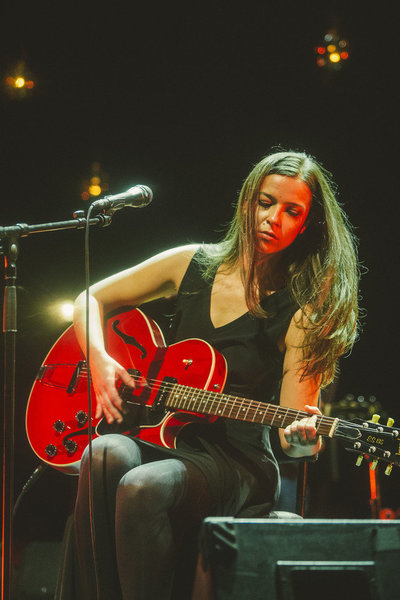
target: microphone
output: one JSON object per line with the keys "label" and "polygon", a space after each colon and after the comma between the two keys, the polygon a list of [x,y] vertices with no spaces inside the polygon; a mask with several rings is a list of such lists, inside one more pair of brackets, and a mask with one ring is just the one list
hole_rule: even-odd
{"label": "microphone", "polygon": [[144,185],[138,185],[129,189],[125,192],[118,194],[106,196],[102,199],[94,201],[91,205],[93,209],[104,210],[112,213],[125,207],[141,208],[148,205],[153,200],[153,194],[151,189]]}

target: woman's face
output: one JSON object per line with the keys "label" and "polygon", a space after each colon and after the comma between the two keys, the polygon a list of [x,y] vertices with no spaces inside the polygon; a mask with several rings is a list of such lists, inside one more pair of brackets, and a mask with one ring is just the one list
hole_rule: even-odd
{"label": "woman's face", "polygon": [[299,178],[274,174],[266,176],[263,180],[257,200],[255,215],[255,224],[257,239],[257,251],[263,254],[273,254],[281,251],[288,247],[305,229],[305,222],[311,206],[312,196],[310,189],[304,181]]}

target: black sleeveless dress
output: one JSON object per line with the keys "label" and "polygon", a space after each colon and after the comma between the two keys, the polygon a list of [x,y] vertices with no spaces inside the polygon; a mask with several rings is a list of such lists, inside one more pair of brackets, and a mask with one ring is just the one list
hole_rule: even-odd
{"label": "black sleeveless dress", "polygon": [[[201,247],[195,254],[183,278],[178,295],[176,313],[172,323],[168,344],[191,338],[204,339],[223,355],[227,361],[228,375],[224,392],[262,402],[274,402],[277,396],[282,375],[283,355],[278,348],[278,342],[286,332],[297,306],[286,287],[263,299],[261,304],[270,316],[266,318],[256,318],[247,313],[222,327],[214,328],[210,316],[211,284],[204,280],[199,255],[205,251]],[[279,494],[279,471],[270,443],[268,426],[221,418],[214,423],[191,424],[185,427],[178,439],[176,451],[166,449],[166,453],[194,462],[207,478],[215,500],[215,515],[262,516],[269,512]],[[246,504],[243,498],[250,498],[252,502]]]}

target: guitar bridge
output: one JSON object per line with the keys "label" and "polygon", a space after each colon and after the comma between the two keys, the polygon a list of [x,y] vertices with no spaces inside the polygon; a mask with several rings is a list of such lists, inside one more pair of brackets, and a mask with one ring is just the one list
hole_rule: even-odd
{"label": "guitar bridge", "polygon": [[72,376],[67,389],[67,394],[73,394],[76,390],[77,385],[82,371],[86,366],[86,362],[82,360],[80,360],[77,365]]}

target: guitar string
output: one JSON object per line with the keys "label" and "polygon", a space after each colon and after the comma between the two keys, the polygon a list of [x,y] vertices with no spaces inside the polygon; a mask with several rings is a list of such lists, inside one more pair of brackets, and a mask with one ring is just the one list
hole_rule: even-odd
{"label": "guitar string", "polygon": [[[187,395],[183,400],[183,405],[174,405],[171,409],[178,409],[188,412],[200,412],[200,414],[208,414],[212,416],[223,417],[250,422],[263,422],[264,419],[269,418],[269,424],[276,426],[290,423],[301,418],[309,417],[311,415],[304,411],[263,402],[204,389],[158,379],[147,378],[146,382],[152,393],[157,385],[166,393],[177,392],[174,397],[178,396],[178,401],[182,401],[182,395]],[[325,415],[317,415],[317,432],[325,435],[329,434],[336,419]],[[131,398],[135,390],[131,390],[124,384],[120,387],[121,397],[129,404],[139,404],[124,398],[125,394]],[[190,407],[190,403],[199,402],[199,397],[203,398],[201,407]],[[340,421],[353,429],[359,430],[352,422]],[[209,413],[205,413],[204,409],[211,404],[217,404]],[[223,401],[223,408],[222,410],[217,406]],[[264,417],[262,419],[256,419],[258,413]],[[245,411],[245,418],[241,419],[241,417]],[[280,423],[273,423],[276,419]]]}
{"label": "guitar string", "polygon": [[[265,424],[264,418],[270,419],[266,424],[275,427],[283,427],[297,419],[311,416],[307,412],[272,404],[204,389],[158,379],[147,378],[143,387],[148,386],[151,393],[157,392],[156,386],[164,392],[170,393],[179,390],[178,401],[185,393],[184,403],[198,401],[200,396],[207,398],[203,401],[203,406],[199,409],[191,407],[175,405],[171,407],[165,407],[171,411],[178,410],[212,416],[229,418],[241,421]],[[334,437],[341,440],[357,442],[362,435],[360,429],[365,434],[371,432],[376,435],[376,428],[369,428],[367,424],[373,424],[367,421],[358,425],[352,422],[324,415],[316,415],[317,419],[316,427],[317,433],[326,437]],[[209,404],[221,403],[223,400],[223,410],[219,412],[214,409],[209,412],[204,412],[204,403]],[[123,383],[119,390],[131,397],[135,390],[130,388]],[[393,430],[392,436],[396,437],[394,428],[383,425],[383,430],[379,435],[388,436],[388,429]],[[355,438],[341,431],[340,426],[345,427],[355,432]],[[79,374],[78,379],[82,376],[84,380],[87,376],[87,369],[85,365]],[[393,456],[389,461],[388,457],[373,455],[379,460],[384,460],[388,462],[393,462]],[[354,450],[362,454],[368,450],[360,448]],[[367,446],[370,442],[359,440],[362,445]],[[138,404],[127,399],[127,404]],[[257,413],[264,416],[256,420]],[[338,421],[336,428],[332,431],[332,426]],[[238,413],[245,410],[245,417]],[[382,453],[385,446],[378,448]],[[279,423],[274,423],[274,419],[279,419]],[[230,408],[229,414],[225,413]]]}
{"label": "guitar string", "polygon": [[[177,392],[185,393],[189,396],[183,400],[189,404],[200,400],[194,396],[203,396],[203,406],[196,411],[195,407],[179,406],[167,407],[173,409],[180,409],[187,412],[196,412],[200,410],[200,414],[206,414],[251,422],[261,422],[256,420],[257,412],[263,413],[264,418],[269,417],[269,424],[277,426],[273,421],[280,418],[280,425],[282,420],[288,423],[301,418],[309,417],[311,415],[304,411],[279,406],[255,400],[231,395],[186,385],[153,378],[146,378],[146,384],[142,386],[148,385],[152,392],[157,385],[165,392]],[[336,420],[335,418],[324,415],[317,415],[317,430],[319,434],[327,427],[325,435],[329,433]],[[220,413],[214,409],[209,413],[203,413],[205,407],[204,403],[211,404],[223,402],[223,409]],[[339,423],[343,426],[359,431],[361,425],[340,418]],[[124,384],[119,388],[122,393],[130,396],[134,394],[135,388],[131,391],[129,387]],[[83,364],[79,377],[85,378],[87,374],[87,366]],[[246,416],[242,420],[236,411],[236,415],[232,415],[233,410],[245,412]],[[138,404],[122,397],[129,404]],[[338,431],[335,436],[346,437]],[[273,417],[268,413],[274,413]],[[228,411],[230,415],[224,414]],[[248,417],[249,413],[253,418]],[[47,365],[48,367],[57,365]]]}

